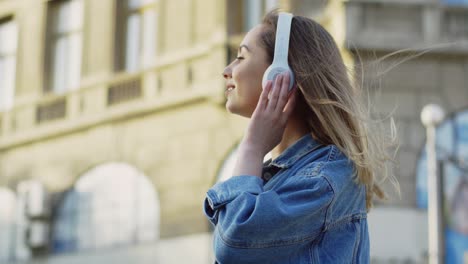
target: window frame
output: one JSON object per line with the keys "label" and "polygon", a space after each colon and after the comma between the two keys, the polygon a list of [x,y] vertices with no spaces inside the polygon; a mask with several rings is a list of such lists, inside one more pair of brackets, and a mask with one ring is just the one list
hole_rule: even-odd
{"label": "window frame", "polygon": [[[7,52],[3,54],[0,50],[0,60],[3,60],[3,58],[13,57],[15,61],[14,66],[14,70],[13,83],[11,99],[11,105],[3,105],[3,102],[0,101],[0,113],[2,112],[9,111],[14,105],[15,101],[15,97],[18,85],[18,53],[20,37],[19,30],[19,24],[13,15],[7,15],[0,18],[0,26],[3,26],[8,23],[14,23],[15,28],[16,40],[14,51],[13,53]],[[3,89],[4,88],[0,87],[0,95],[3,95]]]}
{"label": "window frame", "polygon": [[[240,3],[242,3],[241,11],[243,15],[242,26],[242,30],[247,33],[255,25],[262,22],[262,18],[270,11],[281,6],[281,2],[278,0],[244,0]],[[249,14],[249,10],[255,10],[251,7],[255,3],[259,13],[255,14]],[[276,2],[275,5],[272,6],[272,2]],[[257,17],[250,17],[251,15],[255,15]]]}
{"label": "window frame", "polygon": [[[152,0],[152,2],[146,3],[134,8],[129,7],[129,0],[120,0],[116,2],[116,20],[115,24],[117,29],[115,35],[116,45],[114,57],[115,58],[114,67],[114,72],[137,72],[143,70],[149,66],[144,64],[140,58],[137,59],[138,68],[129,70],[127,67],[127,50],[128,42],[127,38],[129,18],[133,15],[138,14],[139,19],[138,50],[139,51],[138,56],[141,57],[141,54],[145,52],[143,46],[145,29],[144,24],[144,12],[150,10],[155,10],[156,22],[154,35],[155,39],[154,55],[153,60],[158,56],[160,25],[160,21],[162,13],[160,9],[162,5],[161,0]],[[154,60],[148,64],[154,64]]]}
{"label": "window frame", "polygon": [[[87,7],[86,0],[50,0],[47,2],[46,31],[46,39],[45,37],[46,46],[44,56],[44,81],[43,94],[64,94],[76,89],[80,88],[85,68],[85,62],[84,64],[86,44],[85,37],[87,24],[86,21]],[[56,73],[54,72],[56,51],[55,48],[57,41],[64,36],[71,36],[78,33],[81,35],[81,52],[79,60],[80,64],[79,67],[80,71],[79,76],[79,80],[77,86],[69,87],[67,86],[63,87],[57,92],[54,87],[55,75]],[[62,32],[56,33],[56,26],[58,21],[59,6],[71,1],[80,1],[82,6],[82,20],[80,29],[68,30],[64,33]],[[64,82],[68,82],[69,69],[67,68],[66,76],[67,80]],[[70,57],[66,57],[67,61]],[[69,49],[65,50],[69,52]]]}

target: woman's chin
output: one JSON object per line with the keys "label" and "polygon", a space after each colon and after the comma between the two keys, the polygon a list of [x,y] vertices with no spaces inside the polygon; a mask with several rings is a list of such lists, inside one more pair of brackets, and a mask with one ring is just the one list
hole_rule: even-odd
{"label": "woman's chin", "polygon": [[235,104],[234,104],[228,99],[226,103],[226,110],[231,113],[234,114],[238,114],[238,109]]}
{"label": "woman's chin", "polygon": [[245,108],[239,107],[239,105],[232,104],[230,101],[227,101],[226,105],[226,109],[229,113],[237,115],[244,117],[249,118],[251,117],[252,113],[248,113]]}

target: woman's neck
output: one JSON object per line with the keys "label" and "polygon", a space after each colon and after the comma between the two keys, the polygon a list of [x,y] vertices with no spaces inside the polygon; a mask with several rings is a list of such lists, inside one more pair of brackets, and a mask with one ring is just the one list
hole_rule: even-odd
{"label": "woman's neck", "polygon": [[281,141],[271,152],[272,160],[276,159],[281,153],[298,140],[310,132],[305,121],[299,118],[293,113],[290,117],[288,121]]}

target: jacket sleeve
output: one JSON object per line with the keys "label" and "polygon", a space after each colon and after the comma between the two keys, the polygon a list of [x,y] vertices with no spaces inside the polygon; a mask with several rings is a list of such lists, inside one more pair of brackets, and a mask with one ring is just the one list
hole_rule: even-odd
{"label": "jacket sleeve", "polygon": [[217,233],[226,244],[236,247],[263,246],[294,243],[315,238],[321,231],[325,222],[326,211],[333,198],[333,191],[327,180],[323,177],[319,176],[310,177],[298,175],[290,176],[278,189],[263,191],[263,180],[255,176],[241,175],[243,176],[235,176],[224,182],[218,183],[208,190],[204,207],[205,213],[210,221],[216,226]]}

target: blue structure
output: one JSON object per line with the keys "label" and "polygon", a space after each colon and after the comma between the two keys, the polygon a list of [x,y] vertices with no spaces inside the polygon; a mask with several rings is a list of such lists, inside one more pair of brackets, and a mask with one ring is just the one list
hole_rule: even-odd
{"label": "blue structure", "polygon": [[[446,263],[464,263],[464,255],[468,250],[468,153],[468,109],[453,115],[445,120],[437,129],[437,137],[436,142],[438,159],[443,162],[442,172],[443,190],[443,198],[445,229],[446,255]],[[419,208],[427,209],[428,200],[427,183],[427,161],[425,149],[423,147],[417,167],[417,204]],[[467,3],[468,1],[458,1]]]}
{"label": "blue structure", "polygon": [[468,7],[468,0],[443,0],[442,2],[447,5],[467,5]]}

